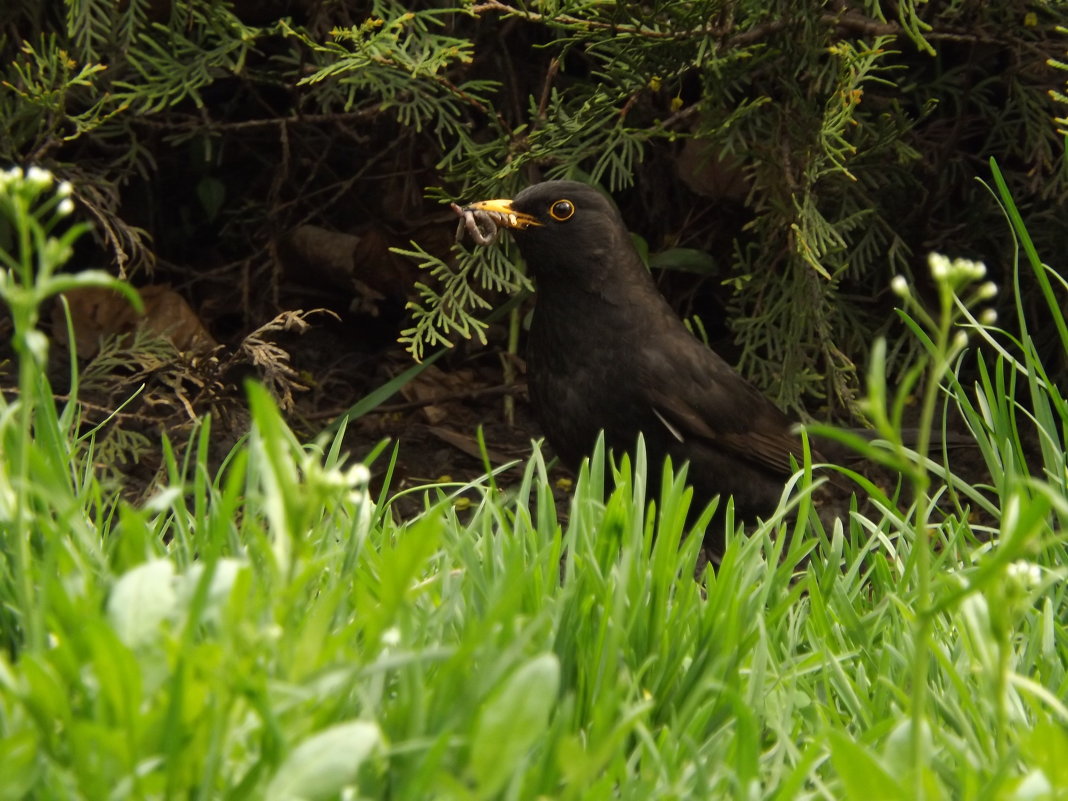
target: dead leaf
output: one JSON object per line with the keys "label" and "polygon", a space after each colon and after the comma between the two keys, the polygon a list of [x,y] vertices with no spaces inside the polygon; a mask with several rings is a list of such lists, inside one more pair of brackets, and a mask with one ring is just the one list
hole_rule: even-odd
{"label": "dead leaf", "polygon": [[[92,287],[73,290],[62,294],[68,304],[73,325],[77,355],[84,359],[92,358],[99,350],[100,341],[103,337],[126,335],[141,327],[169,341],[181,352],[204,353],[216,347],[217,343],[184,298],[167,285],[151,285],[138,289],[144,308],[144,314],[138,314],[123,296],[111,290]],[[52,330],[54,339],[64,345],[68,345],[68,332],[62,304],[57,301],[52,310]]]}
{"label": "dead leaf", "polygon": [[433,403],[435,399],[452,396],[472,388],[475,383],[473,371],[464,369],[448,372],[432,365],[419,374],[402,388],[401,393],[409,402],[425,402],[420,411],[430,425],[436,425],[449,417],[449,412],[444,406]]}
{"label": "dead leaf", "polygon": [[693,192],[704,197],[742,202],[746,199],[749,189],[749,182],[744,170],[744,163],[741,158],[733,155],[720,153],[718,146],[711,140],[687,139],[676,158],[676,169],[680,180]]}
{"label": "dead leaf", "polygon": [[[450,429],[437,426],[427,426],[427,431],[436,437],[464,453],[477,459],[482,459],[482,450],[477,439]],[[486,454],[491,464],[499,466],[515,460],[494,449],[487,447]]]}
{"label": "dead leaf", "polygon": [[279,240],[278,257],[289,276],[306,284],[314,284],[330,289],[351,293],[350,305],[354,311],[375,315],[381,302],[387,298],[398,303],[404,303],[418,275],[418,270],[413,263],[391,251],[390,246],[410,247],[408,240],[394,236],[377,224],[367,224],[354,234],[335,231],[312,225],[299,226]]}

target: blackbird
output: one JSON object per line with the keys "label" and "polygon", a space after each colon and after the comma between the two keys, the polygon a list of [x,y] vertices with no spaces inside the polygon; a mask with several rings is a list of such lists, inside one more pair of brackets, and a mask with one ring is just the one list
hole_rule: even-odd
{"label": "blackbird", "polygon": [[601,429],[609,448],[632,451],[641,432],[654,476],[668,454],[676,466],[689,461],[688,477],[698,501],[710,501],[714,495],[733,496],[737,516],[747,520],[775,509],[791,469],[791,454],[800,461],[801,441],[792,431],[792,421],[723,359],[691,334],[657,289],[613,203],[593,187],[573,181],[547,181],[527,187],[513,198],[476,202],[465,208],[509,230],[536,281],[536,302],[529,334],[527,358],[531,399],[538,420],[548,440],[563,462],[573,468],[590,452]]}

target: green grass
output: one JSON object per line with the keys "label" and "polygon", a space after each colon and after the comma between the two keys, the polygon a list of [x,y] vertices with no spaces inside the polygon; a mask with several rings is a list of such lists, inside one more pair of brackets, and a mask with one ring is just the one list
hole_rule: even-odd
{"label": "green grass", "polygon": [[[563,525],[537,451],[516,486],[500,486],[492,475],[461,490],[476,503],[456,504],[457,490],[427,487],[425,512],[404,522],[393,519],[389,493],[371,498],[363,471],[340,453],[344,427],[313,444],[298,442],[263,389],[248,386],[252,431],[217,472],[207,468],[210,420],[181,448],[167,447],[168,480],[144,506],[132,507],[107,492],[93,473],[91,439],[76,434],[74,404],[58,409],[40,370],[35,308],[57,286],[39,260],[49,238],[46,186],[35,194],[10,180],[0,193],[7,216],[28,229],[25,248],[6,254],[0,290],[19,326],[20,395],[0,412],[0,799],[250,798],[501,799],[1041,799],[1068,798],[1068,611],[1064,400],[1038,360],[1024,324],[1002,334],[981,320],[967,282],[950,285],[934,318],[906,303],[909,324],[931,347],[912,377],[944,376],[921,400],[926,414],[949,403],[963,410],[994,476],[986,489],[947,474],[945,459],[923,460],[900,444],[900,416],[909,383],[892,392],[874,365],[868,406],[887,445],[857,445],[908,476],[900,497],[878,496],[875,509],[824,529],[810,505],[811,473],[799,473],[787,510],[747,535],[729,533],[721,564],[694,579],[700,535],[686,538],[689,492],[670,472],[651,508],[643,491],[651,469],[641,456],[615,466],[599,451],[581,471]],[[954,338],[962,327],[997,350],[972,387],[954,379],[965,350]],[[1028,472],[1022,441],[1036,438],[1042,458]],[[974,509],[999,522],[993,532],[969,520]],[[1051,272],[1052,315],[1064,282]],[[1021,268],[1045,269],[1028,253]]]}

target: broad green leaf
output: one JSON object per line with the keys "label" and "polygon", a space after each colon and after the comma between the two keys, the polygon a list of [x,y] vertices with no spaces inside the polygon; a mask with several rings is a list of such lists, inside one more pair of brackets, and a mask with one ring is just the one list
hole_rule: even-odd
{"label": "broad green leaf", "polygon": [[653,269],[662,269],[693,273],[700,275],[708,275],[716,271],[716,262],[712,255],[704,251],[691,248],[680,248],[668,249],[652,255],[649,259],[649,266]]}
{"label": "broad green leaf", "polygon": [[215,220],[225,201],[226,195],[226,186],[222,181],[212,176],[206,176],[199,181],[196,187],[197,196],[206,215],[209,220]]}
{"label": "broad green leaf", "polygon": [[[207,622],[217,622],[226,604],[239,572],[245,566],[243,561],[231,558],[220,558],[214,566],[207,592],[204,608],[201,612],[201,620]],[[200,561],[192,565],[184,576],[180,577],[176,583],[179,600],[184,608],[188,609],[193,600],[197,587],[203,576],[204,566]]]}
{"label": "broad green leaf", "polygon": [[266,798],[270,801],[311,801],[335,797],[347,786],[354,783],[362,766],[382,744],[381,731],[376,724],[365,721],[354,721],[333,726],[313,735],[294,748],[285,759],[267,788]]}
{"label": "broad green leaf", "polygon": [[115,585],[108,600],[108,617],[117,634],[124,643],[132,648],[154,641],[158,633],[160,624],[173,615],[177,602],[173,564],[167,559],[157,559],[138,566],[125,573]]}
{"label": "broad green leaf", "polygon": [[1032,798],[1041,797],[1029,793],[1027,789],[1041,787],[1044,781],[1046,786],[1052,785],[1063,792],[1068,786],[1068,733],[1063,726],[1045,718],[1038,721],[1025,743],[1024,752],[1027,762],[1034,767],[1017,788],[1014,798]]}
{"label": "broad green leaf", "polygon": [[2,766],[2,777],[0,777],[0,801],[15,801],[26,798],[38,775],[37,755],[39,746],[36,736],[32,731],[24,730],[0,740],[0,766]]}
{"label": "broad green leaf", "polygon": [[845,797],[857,801],[908,801],[910,795],[887,770],[871,751],[837,730],[830,731],[829,742],[833,766],[842,780],[846,792]]}
{"label": "broad green leaf", "polygon": [[1015,789],[1009,797],[1013,801],[1052,801],[1059,796],[1053,794],[1053,787],[1048,779],[1041,770],[1036,769],[1029,772],[1024,778],[1020,780]]}
{"label": "broad green leaf", "polygon": [[503,785],[532,746],[547,728],[550,714],[556,703],[560,677],[560,668],[556,655],[544,654],[530,660],[511,674],[486,702],[479,715],[472,741],[470,760],[470,773],[485,794],[491,794]]}

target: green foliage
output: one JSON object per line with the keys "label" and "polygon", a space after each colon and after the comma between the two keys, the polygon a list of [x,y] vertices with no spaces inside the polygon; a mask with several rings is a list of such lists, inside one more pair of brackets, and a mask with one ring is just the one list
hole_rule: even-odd
{"label": "green foliage", "polygon": [[487,80],[467,81],[455,86],[446,77],[451,68],[472,62],[472,41],[443,34],[444,19],[456,12],[448,10],[405,11],[401,4],[385,3],[380,11],[384,17],[370,16],[357,26],[333,29],[330,42],[321,43],[291,28],[286,31],[307,47],[319,67],[297,84],[317,87],[311,98],[325,111],[336,108],[341,93],[343,110],[348,112],[371,103],[394,116],[400,124],[420,131],[428,127],[442,144],[464,133],[466,108],[483,107],[497,82]]}
{"label": "green foliage", "polygon": [[477,317],[476,313],[492,308],[481,292],[514,292],[530,288],[529,280],[508,256],[507,248],[471,252],[456,244],[452,250],[458,254],[453,264],[431,255],[414,243],[412,251],[399,248],[395,251],[413,259],[433,277],[433,283],[420,282],[415,285],[420,299],[409,303],[414,325],[401,332],[400,341],[406,345],[416,360],[422,360],[426,348],[451,344],[452,338],[458,336],[468,339],[476,337],[485,344],[487,323]]}

